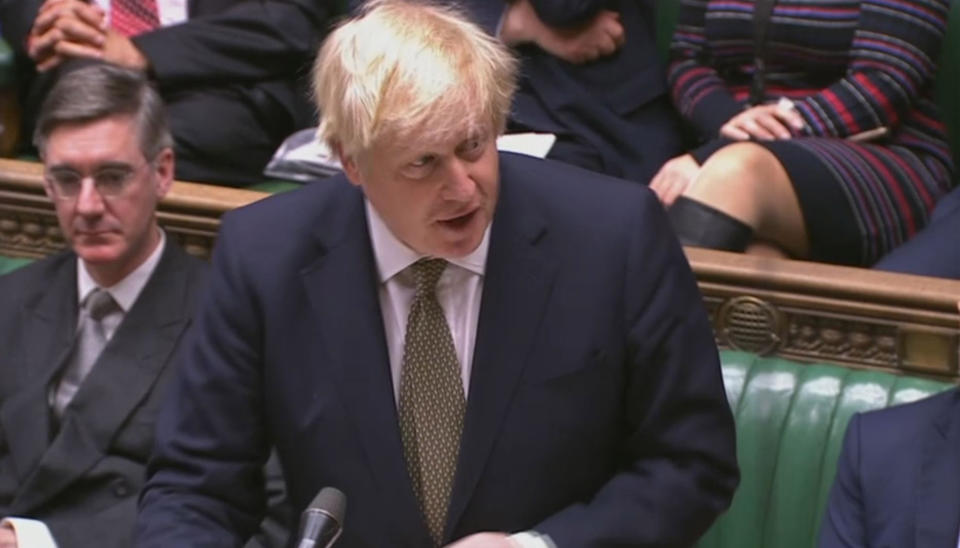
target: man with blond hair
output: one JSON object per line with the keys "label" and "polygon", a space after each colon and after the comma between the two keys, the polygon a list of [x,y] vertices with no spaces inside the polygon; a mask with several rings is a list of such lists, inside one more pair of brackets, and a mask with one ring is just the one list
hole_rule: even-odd
{"label": "man with blond hair", "polygon": [[694,279],[655,197],[647,189],[561,164],[495,151],[515,85],[516,63],[504,47],[451,8],[385,0],[371,4],[332,33],[315,63],[316,96],[323,119],[320,135],[338,152],[346,174],[230,213],[223,218],[209,293],[187,345],[180,379],[158,422],[157,445],[138,519],[137,546],[232,546],[254,529],[262,501],[254,477],[272,443],[278,448],[294,507],[302,510],[321,487],[334,485],[347,495],[349,511],[338,547],[431,546],[623,546],[691,544],[728,505],[737,481],[732,417],[725,397],[713,338]]}

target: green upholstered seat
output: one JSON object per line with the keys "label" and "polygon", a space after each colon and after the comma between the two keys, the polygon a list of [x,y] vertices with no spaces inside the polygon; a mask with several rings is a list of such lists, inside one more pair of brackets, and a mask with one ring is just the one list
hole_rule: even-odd
{"label": "green upholstered seat", "polygon": [[0,37],[0,88],[11,86],[14,82],[16,69],[15,65],[14,54],[8,43],[7,43]]}
{"label": "green upholstered seat", "polygon": [[936,85],[936,98],[949,131],[954,160],[960,167],[960,2],[953,0],[950,3],[950,13],[947,30],[942,46],[940,62]]}
{"label": "green upholstered seat", "polygon": [[3,275],[29,263],[32,260],[18,257],[11,257],[0,255],[0,275]]}
{"label": "green upholstered seat", "polygon": [[725,351],[721,355],[726,391],[736,419],[738,455],[742,478],[730,510],[720,518],[698,545],[702,548],[809,548],[814,546],[847,423],[854,413],[916,400],[946,389],[953,385],[928,380],[822,364],[803,364],[777,358],[762,358],[750,353]]}
{"label": "green upholstered seat", "polygon": [[304,186],[300,183],[282,180],[271,180],[258,183],[245,187],[245,189],[271,193],[277,193],[289,191]]}

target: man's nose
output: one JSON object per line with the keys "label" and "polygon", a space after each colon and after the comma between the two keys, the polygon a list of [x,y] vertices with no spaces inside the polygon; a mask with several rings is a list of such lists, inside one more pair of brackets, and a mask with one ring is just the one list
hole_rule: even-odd
{"label": "man's nose", "polygon": [[103,197],[97,189],[94,181],[92,177],[85,177],[81,183],[81,187],[76,199],[76,209],[79,214],[84,215],[97,215],[102,214],[104,207]]}
{"label": "man's nose", "polygon": [[442,196],[444,200],[464,202],[469,201],[473,196],[476,190],[476,183],[472,177],[471,164],[458,159],[450,162],[448,173],[445,183]]}

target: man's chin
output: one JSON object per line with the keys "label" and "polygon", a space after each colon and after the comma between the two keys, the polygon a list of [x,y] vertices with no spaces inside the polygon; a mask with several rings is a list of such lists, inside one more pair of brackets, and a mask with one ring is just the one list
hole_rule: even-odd
{"label": "man's chin", "polygon": [[75,253],[86,263],[96,265],[107,264],[115,262],[120,258],[121,251],[117,246],[105,243],[99,244],[94,244],[79,242],[75,242],[73,248]]}

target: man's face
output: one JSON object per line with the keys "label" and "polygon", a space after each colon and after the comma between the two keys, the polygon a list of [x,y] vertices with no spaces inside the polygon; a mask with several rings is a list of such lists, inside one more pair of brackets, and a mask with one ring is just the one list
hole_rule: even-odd
{"label": "man's face", "polygon": [[[131,116],[114,116],[91,122],[60,125],[49,134],[44,155],[45,185],[48,195],[54,203],[62,232],[76,253],[89,267],[129,273],[145,260],[154,248],[159,238],[154,214],[157,203],[168,191],[173,177],[173,153],[167,148],[154,159],[145,158],[141,151],[135,123]],[[75,182],[76,196],[71,196],[53,181]]]}
{"label": "man's face", "polygon": [[499,177],[495,133],[487,128],[479,131],[465,131],[431,144],[422,144],[416,137],[404,139],[384,139],[356,157],[341,156],[345,171],[352,183],[361,186],[366,196],[395,236],[417,252],[438,257],[451,258],[465,256],[477,248],[492,218],[498,195]]}

